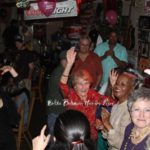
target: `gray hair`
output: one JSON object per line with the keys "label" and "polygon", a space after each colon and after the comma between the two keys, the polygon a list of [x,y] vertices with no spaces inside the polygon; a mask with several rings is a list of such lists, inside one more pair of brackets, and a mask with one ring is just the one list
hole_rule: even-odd
{"label": "gray hair", "polygon": [[86,35],[82,35],[80,38],[80,41],[85,40],[89,41],[90,44],[91,42],[91,41],[90,37]]}
{"label": "gray hair", "polygon": [[133,105],[133,103],[135,103],[139,98],[143,98],[143,100],[148,99],[146,100],[150,101],[150,89],[144,87],[140,87],[140,88],[134,91],[133,92],[129,98],[128,103],[127,103],[129,111],[130,111]]}

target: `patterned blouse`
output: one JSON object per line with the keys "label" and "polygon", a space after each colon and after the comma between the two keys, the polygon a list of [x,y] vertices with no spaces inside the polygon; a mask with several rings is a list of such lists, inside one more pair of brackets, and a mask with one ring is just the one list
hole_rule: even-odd
{"label": "patterned blouse", "polygon": [[79,96],[77,94],[75,90],[71,88],[69,88],[67,84],[60,83],[60,88],[62,92],[65,99],[64,98],[64,102],[63,102],[67,109],[72,109],[77,110],[85,114],[85,115],[88,119],[90,123],[91,131],[91,136],[93,140],[96,140],[97,138],[97,130],[95,128],[96,111],[96,109],[97,105],[101,105],[101,101],[103,103],[104,101],[102,100],[104,96],[101,95],[95,91],[91,89],[90,88],[87,94],[87,100],[85,101],[81,100]]}

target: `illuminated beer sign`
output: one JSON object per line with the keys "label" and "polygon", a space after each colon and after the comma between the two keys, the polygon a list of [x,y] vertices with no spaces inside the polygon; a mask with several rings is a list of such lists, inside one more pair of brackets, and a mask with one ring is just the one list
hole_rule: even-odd
{"label": "illuminated beer sign", "polygon": [[30,8],[26,10],[24,10],[24,19],[27,20],[41,19],[56,18],[68,17],[72,17],[77,16],[77,5],[75,0],[69,0],[67,1],[62,2],[58,2],[57,1],[56,6],[53,12],[50,16],[45,16],[40,10],[37,3],[30,3]]}

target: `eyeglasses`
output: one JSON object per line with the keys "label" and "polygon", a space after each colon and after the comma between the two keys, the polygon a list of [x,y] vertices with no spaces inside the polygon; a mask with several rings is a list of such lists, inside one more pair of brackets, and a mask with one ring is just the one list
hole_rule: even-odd
{"label": "eyeglasses", "polygon": [[142,113],[145,115],[150,115],[150,108],[141,109],[139,108],[132,108],[131,111],[132,115],[138,115]]}
{"label": "eyeglasses", "polygon": [[89,44],[84,44],[80,43],[80,46],[87,47],[89,47]]}

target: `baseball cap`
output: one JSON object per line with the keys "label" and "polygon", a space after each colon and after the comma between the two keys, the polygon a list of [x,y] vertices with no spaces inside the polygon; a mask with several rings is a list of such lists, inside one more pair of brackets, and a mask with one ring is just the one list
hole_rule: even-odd
{"label": "baseball cap", "polygon": [[15,42],[21,42],[22,44],[23,40],[23,39],[21,35],[16,35],[15,38]]}

